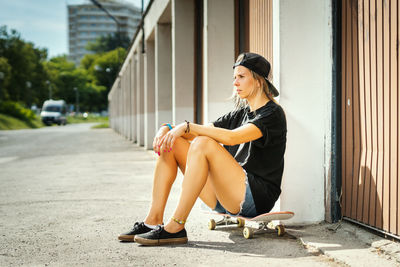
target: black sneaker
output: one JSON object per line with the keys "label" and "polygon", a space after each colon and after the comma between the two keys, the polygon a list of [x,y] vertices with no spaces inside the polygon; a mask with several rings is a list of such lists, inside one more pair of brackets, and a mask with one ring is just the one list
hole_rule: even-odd
{"label": "black sneaker", "polygon": [[154,229],[152,229],[148,227],[143,223],[145,222],[136,222],[133,227],[131,231],[124,233],[118,236],[118,239],[122,241],[133,242],[134,242],[135,235],[140,234],[147,233]]}
{"label": "black sneaker", "polygon": [[144,234],[140,234],[135,236],[134,241],[142,245],[152,246],[167,245],[180,244],[184,244],[188,242],[187,234],[185,228],[180,231],[176,233],[170,233],[164,230],[164,226],[159,225],[157,228],[149,232]]}

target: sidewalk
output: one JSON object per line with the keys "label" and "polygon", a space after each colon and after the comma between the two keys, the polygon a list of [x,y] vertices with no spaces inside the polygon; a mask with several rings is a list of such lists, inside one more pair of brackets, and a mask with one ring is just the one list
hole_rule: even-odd
{"label": "sidewalk", "polygon": [[324,223],[293,228],[287,231],[299,240],[307,250],[316,254],[323,254],[336,262],[351,266],[400,266],[400,243],[391,241],[382,237],[359,226],[345,221],[335,224]]}
{"label": "sidewalk", "polygon": [[[299,227],[287,226],[287,234],[280,238],[274,233],[259,235],[249,240],[243,238],[241,229],[234,226],[220,227],[213,231],[206,229],[210,215],[202,212],[198,201],[188,219],[187,227],[189,243],[181,246],[153,247],[144,247],[134,243],[122,243],[117,240],[117,235],[130,229],[135,221],[144,219],[150,202],[152,179],[156,156],[153,152],[145,151],[109,129],[91,130],[89,125],[68,125],[63,127],[53,127],[36,130],[24,130],[12,132],[0,132],[0,183],[2,187],[0,194],[0,266],[244,266],[395,266],[400,266],[399,244],[383,239],[356,226],[345,222],[335,231],[328,230],[334,225],[322,224]],[[170,218],[178,201],[183,176],[179,174],[171,192],[165,212],[165,222]]]}

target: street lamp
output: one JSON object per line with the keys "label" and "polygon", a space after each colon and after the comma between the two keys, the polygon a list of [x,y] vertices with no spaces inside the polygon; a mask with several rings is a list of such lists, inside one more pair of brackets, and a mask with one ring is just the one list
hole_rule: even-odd
{"label": "street lamp", "polygon": [[51,83],[48,79],[46,82],[47,86],[48,84],[49,92],[49,99],[52,99],[52,92]]}
{"label": "street lamp", "polygon": [[74,87],[73,90],[75,91],[76,95],[76,116],[79,112],[79,91],[77,87]]}

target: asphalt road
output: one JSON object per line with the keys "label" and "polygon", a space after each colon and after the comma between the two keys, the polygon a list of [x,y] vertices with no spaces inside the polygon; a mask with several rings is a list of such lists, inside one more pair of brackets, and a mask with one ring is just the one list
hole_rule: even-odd
{"label": "asphalt road", "polygon": [[[235,227],[224,227],[211,232],[207,228],[208,215],[202,213],[198,202],[188,220],[187,227],[190,243],[181,246],[157,247],[143,247],[133,243],[122,243],[117,240],[118,234],[129,229],[135,221],[144,219],[150,200],[152,174],[156,158],[152,152],[146,151],[128,141],[110,129],[90,129],[91,124],[76,124],[30,130],[0,131],[0,266],[83,266],[223,266],[227,265],[240,266],[246,265],[257,266],[336,266],[337,264],[324,256],[307,251],[296,238],[289,234],[279,238],[274,233],[261,235],[249,240],[244,239],[240,230]],[[166,218],[170,217],[178,199],[182,179],[180,175],[171,192],[171,196],[166,211]]]}

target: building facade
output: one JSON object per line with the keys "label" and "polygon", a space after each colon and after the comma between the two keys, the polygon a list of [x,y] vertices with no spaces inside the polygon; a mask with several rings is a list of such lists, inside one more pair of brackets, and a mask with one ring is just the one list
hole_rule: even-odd
{"label": "building facade", "polygon": [[114,130],[145,149],[152,149],[152,141],[156,131],[162,123],[169,122],[176,124],[188,120],[199,123],[210,122],[232,109],[233,104],[228,100],[232,92],[232,66],[239,52],[249,51],[263,54],[272,64],[272,81],[280,91],[279,102],[285,110],[288,124],[287,146],[281,196],[274,209],[294,211],[297,215],[291,220],[292,224],[316,223],[325,220],[330,222],[345,219],[365,225],[396,237],[400,234],[399,160],[400,70],[398,49],[400,1],[360,0],[217,0],[155,0],[150,2],[143,19],[143,30],[137,32],[129,52],[109,95],[110,123]]}
{"label": "building facade", "polygon": [[[107,14],[89,1],[87,3],[75,5],[68,5],[68,20],[69,30],[68,34],[69,40],[69,58],[78,65],[83,56],[91,52],[86,50],[85,48],[88,42],[93,42],[99,37],[117,33],[118,29],[116,22],[106,15]],[[132,38],[135,32],[141,18],[141,10],[135,6],[117,1],[100,1],[99,1],[105,9],[119,21],[121,34],[124,34],[130,38]]]}

